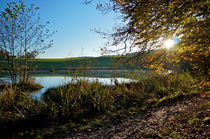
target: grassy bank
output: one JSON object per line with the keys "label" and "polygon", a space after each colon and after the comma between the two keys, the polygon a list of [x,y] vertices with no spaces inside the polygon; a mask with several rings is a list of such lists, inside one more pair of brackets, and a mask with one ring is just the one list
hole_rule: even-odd
{"label": "grassy bank", "polygon": [[33,78],[28,78],[26,83],[25,84],[21,83],[16,83],[18,84],[13,85],[8,82],[4,82],[0,83],[0,91],[3,92],[1,91],[12,92],[10,91],[14,92],[11,90],[15,90],[13,91],[17,93],[18,92],[24,91],[22,92],[30,92],[42,89],[43,87],[43,86],[37,83],[36,84]]}
{"label": "grassy bank", "polygon": [[[108,78],[125,78],[136,79],[140,79],[145,77],[153,70],[89,70],[91,69],[85,70],[60,70],[54,69],[54,71],[52,72],[48,72],[51,70],[42,70],[31,72],[30,74],[32,78],[35,77],[40,77],[45,76],[43,77],[54,76],[73,77],[91,77]],[[0,77],[5,77],[9,76],[9,72],[5,71],[0,73]]]}
{"label": "grassy bank", "polygon": [[[54,59],[29,59],[28,61],[30,69],[31,68],[42,69],[40,70],[53,69],[68,70],[83,69],[90,68],[99,70],[100,69],[111,69],[114,67],[118,69],[132,68],[130,67],[132,66],[126,66],[126,64],[121,65],[119,62],[116,66],[115,64],[115,60],[120,57],[114,56],[102,56],[100,57],[84,57],[72,58]],[[7,59],[0,58],[0,64],[2,69],[6,69],[8,67],[7,63]],[[19,62],[23,59],[17,58],[14,60],[18,63]]]}
{"label": "grassy bank", "polygon": [[185,73],[181,74],[175,74],[163,75],[151,74],[148,78],[142,79],[137,82],[119,84],[116,80],[115,85],[111,86],[103,85],[96,81],[91,83],[87,81],[81,80],[77,81],[73,80],[68,84],[55,88],[49,89],[44,95],[43,102],[39,102],[35,101],[27,95],[23,93],[16,93],[12,90],[4,91],[3,95],[0,98],[0,129],[2,132],[1,136],[8,137],[43,137],[50,136],[58,132],[63,132],[69,130],[82,130],[91,128],[93,126],[99,126],[103,125],[103,120],[105,120],[117,117],[121,117],[125,115],[135,113],[140,110],[144,110],[148,108],[158,106],[165,102],[177,99],[186,95],[199,92],[196,80],[191,77],[189,73]]}

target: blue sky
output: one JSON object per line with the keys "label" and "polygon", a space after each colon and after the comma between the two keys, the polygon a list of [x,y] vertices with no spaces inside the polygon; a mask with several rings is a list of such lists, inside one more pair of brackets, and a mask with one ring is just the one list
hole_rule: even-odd
{"label": "blue sky", "polygon": [[[100,47],[104,47],[103,46],[105,42],[100,35],[90,30],[95,28],[99,28],[105,31],[111,31],[114,24],[118,22],[118,15],[111,13],[105,15],[101,14],[97,9],[96,11],[96,6],[94,3],[90,5],[86,5],[81,2],[84,0],[24,0],[28,6],[31,2],[32,3],[41,8],[39,9],[40,15],[43,22],[50,21],[50,30],[57,30],[57,33],[53,36],[54,42],[54,46],[46,51],[45,53],[40,55],[39,58],[64,58],[68,57],[91,56],[100,56]],[[9,0],[0,0],[0,4],[1,8],[5,7],[5,3]]]}

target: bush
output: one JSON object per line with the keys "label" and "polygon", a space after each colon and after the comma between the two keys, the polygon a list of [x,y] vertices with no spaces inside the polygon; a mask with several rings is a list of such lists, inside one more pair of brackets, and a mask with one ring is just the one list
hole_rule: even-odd
{"label": "bush", "polygon": [[12,91],[16,93],[21,91],[25,92],[29,92],[39,90],[43,88],[44,87],[39,84],[35,83],[34,79],[33,78],[29,78],[28,77],[27,82],[23,83],[19,83],[15,85],[10,85],[12,84],[6,83],[0,84],[0,90],[3,90],[8,88],[8,86],[11,90],[12,89],[14,90]]}
{"label": "bush", "polygon": [[11,88],[7,88],[7,92],[5,89],[0,97],[0,130],[3,131],[7,131],[7,129],[14,130],[20,130],[20,127],[23,127],[27,125],[27,127],[32,126],[37,122],[33,122],[33,124],[25,122],[23,121],[31,121],[36,120],[37,115],[39,115],[42,108],[41,109],[41,105],[26,94],[24,93],[14,93],[15,90]]}

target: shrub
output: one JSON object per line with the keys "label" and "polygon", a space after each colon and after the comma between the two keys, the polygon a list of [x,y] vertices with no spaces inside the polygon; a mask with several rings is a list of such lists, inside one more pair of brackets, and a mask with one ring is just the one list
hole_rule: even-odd
{"label": "shrub", "polygon": [[13,92],[17,93],[21,91],[25,92],[29,92],[39,90],[42,88],[43,88],[43,86],[37,83],[36,84],[33,78],[29,78],[28,77],[27,82],[17,83],[19,84],[12,85],[8,83],[6,83],[0,84],[0,90],[7,89],[8,89],[9,86],[10,90],[12,88],[14,89]]}
{"label": "shrub", "polygon": [[42,109],[40,104],[32,99],[29,95],[26,94],[21,92],[17,93],[14,93],[15,90],[12,88],[8,88],[4,90],[2,95],[0,97],[0,130],[2,131],[6,131],[6,133],[9,128],[10,130],[8,131],[17,130],[21,130],[19,129],[26,126],[27,127],[33,126],[39,124],[35,122],[32,121],[37,121],[37,119],[36,119]]}

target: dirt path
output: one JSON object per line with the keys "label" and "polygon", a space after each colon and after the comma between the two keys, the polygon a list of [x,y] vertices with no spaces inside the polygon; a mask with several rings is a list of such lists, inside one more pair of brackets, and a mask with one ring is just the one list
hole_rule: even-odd
{"label": "dirt path", "polygon": [[168,122],[176,116],[197,106],[209,100],[209,98],[202,99],[198,96],[193,96],[191,97],[187,97],[180,100],[173,102],[169,102],[171,103],[166,105],[168,106],[162,106],[148,110],[147,112],[140,113],[137,115],[121,119],[118,119],[117,122],[107,123],[102,127],[88,131],[76,132],[67,132],[63,134],[57,135],[53,138],[66,138],[79,139],[77,138],[86,139],[120,139],[141,138],[140,133],[143,132],[158,133],[166,124]]}

